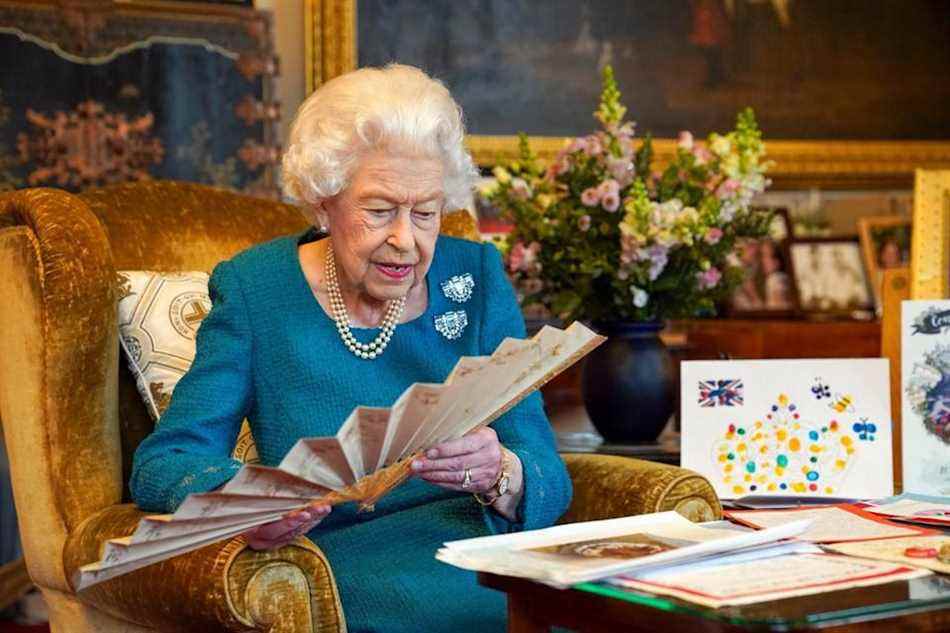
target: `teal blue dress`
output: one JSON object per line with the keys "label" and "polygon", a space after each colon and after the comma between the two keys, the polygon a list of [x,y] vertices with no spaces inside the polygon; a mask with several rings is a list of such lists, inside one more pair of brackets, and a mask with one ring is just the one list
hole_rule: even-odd
{"label": "teal blue dress", "polygon": [[[173,512],[188,494],[212,490],[224,484],[241,467],[230,455],[243,417],[249,420],[262,463],[275,466],[300,437],[333,435],[356,405],[389,406],[413,382],[442,382],[461,355],[489,355],[505,337],[525,337],[524,321],[494,246],[440,236],[427,277],[429,300],[425,314],[397,328],[384,354],[376,360],[360,360],[345,348],[332,321],[318,304],[299,265],[297,245],[317,238],[313,230],[255,246],[216,266],[209,284],[213,308],[199,329],[194,365],[177,385],[170,404],[154,432],[141,443],[135,455],[130,485],[134,501],[146,511]],[[550,526],[565,512],[571,497],[571,482],[556,450],[540,396],[535,393],[492,424],[504,445],[519,456],[524,470],[524,493],[514,523],[479,505],[471,495],[448,491],[414,478],[383,498],[372,513],[357,513],[353,503],[335,507],[329,518],[308,534],[329,558],[337,582],[349,631],[503,631],[506,609],[501,593],[479,587],[473,574],[436,561],[433,555],[444,541]],[[441,286],[446,279],[469,273],[475,284],[470,298],[462,303],[448,299]],[[468,323],[457,339],[450,340],[433,326],[438,315],[465,310]],[[375,338],[377,330],[354,330],[363,342]]]}

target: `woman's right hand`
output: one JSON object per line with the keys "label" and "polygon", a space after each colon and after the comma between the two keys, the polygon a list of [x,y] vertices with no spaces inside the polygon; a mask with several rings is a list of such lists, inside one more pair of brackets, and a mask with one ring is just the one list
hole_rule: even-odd
{"label": "woman's right hand", "polygon": [[329,505],[317,503],[302,509],[290,512],[280,519],[254,528],[243,534],[248,542],[249,547],[256,550],[267,550],[277,548],[292,542],[295,538],[308,532],[315,527],[330,513],[331,509]]}

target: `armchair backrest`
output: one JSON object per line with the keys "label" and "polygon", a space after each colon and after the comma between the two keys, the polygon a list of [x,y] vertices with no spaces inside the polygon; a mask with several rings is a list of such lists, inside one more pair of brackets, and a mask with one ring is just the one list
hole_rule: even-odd
{"label": "armchair backrest", "polygon": [[[17,505],[21,535],[31,576],[43,586],[68,590],[61,554],[66,535],[91,514],[121,501],[133,452],[153,426],[124,361],[119,357],[116,270],[210,271],[215,264],[256,243],[305,229],[307,223],[296,207],[193,184],[169,182],[145,182],[114,186],[75,195],[53,189],[32,189],[0,194],[0,412]],[[464,212],[448,214],[443,221],[443,234],[478,238],[473,219]]]}
{"label": "armchair backrest", "polygon": [[[104,228],[108,238],[115,270],[196,271],[211,272],[215,265],[254,244],[305,229],[308,224],[298,208],[287,204],[252,197],[197,184],[166,181],[148,181],[90,190],[79,195]],[[128,482],[135,449],[154,427],[127,364],[121,359],[118,370],[118,401],[122,463],[123,498],[128,500]]]}

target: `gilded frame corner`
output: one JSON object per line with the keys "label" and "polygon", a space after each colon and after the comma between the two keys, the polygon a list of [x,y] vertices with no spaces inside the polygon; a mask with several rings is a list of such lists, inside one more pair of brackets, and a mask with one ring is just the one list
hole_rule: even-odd
{"label": "gilded frame corner", "polygon": [[357,65],[357,9],[356,0],[305,0],[304,7],[305,33],[305,57],[306,91],[308,95],[325,81],[355,69]]}
{"label": "gilded frame corner", "polygon": [[[775,189],[875,189],[912,188],[916,169],[950,169],[950,140],[926,141],[898,140],[894,141],[862,140],[847,141],[766,139],[768,156],[776,163],[770,173]],[[326,80],[357,68],[357,0],[305,0],[305,46],[307,95]],[[516,136],[496,136],[468,135],[467,142],[476,162],[483,167],[518,156],[518,140]],[[566,142],[566,137],[530,137],[531,145],[542,159],[551,159]],[[662,165],[675,155],[675,139],[655,139],[656,160]]]}
{"label": "gilded frame corner", "polygon": [[915,172],[911,266],[911,299],[937,299],[950,298],[950,170],[935,170],[919,169]]}

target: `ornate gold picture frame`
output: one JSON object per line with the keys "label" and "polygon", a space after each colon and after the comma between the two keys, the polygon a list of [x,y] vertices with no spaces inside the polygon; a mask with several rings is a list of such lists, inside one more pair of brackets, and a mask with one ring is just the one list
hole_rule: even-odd
{"label": "ornate gold picture frame", "polygon": [[[774,188],[789,189],[821,188],[825,189],[908,188],[912,187],[914,170],[920,168],[950,168],[950,140],[923,141],[917,140],[770,140],[766,136],[768,155],[776,163],[770,173]],[[307,93],[328,79],[357,68],[357,0],[305,0]],[[482,166],[493,165],[499,160],[514,158],[518,152],[517,137],[470,135],[467,142],[475,160]],[[543,159],[553,156],[565,143],[564,137],[531,137],[531,145]],[[655,156],[661,165],[675,154],[675,139],[655,139]]]}
{"label": "ornate gold picture frame", "polygon": [[950,298],[950,170],[921,170],[915,172],[913,215],[913,231],[911,261],[911,299],[935,299]]}

